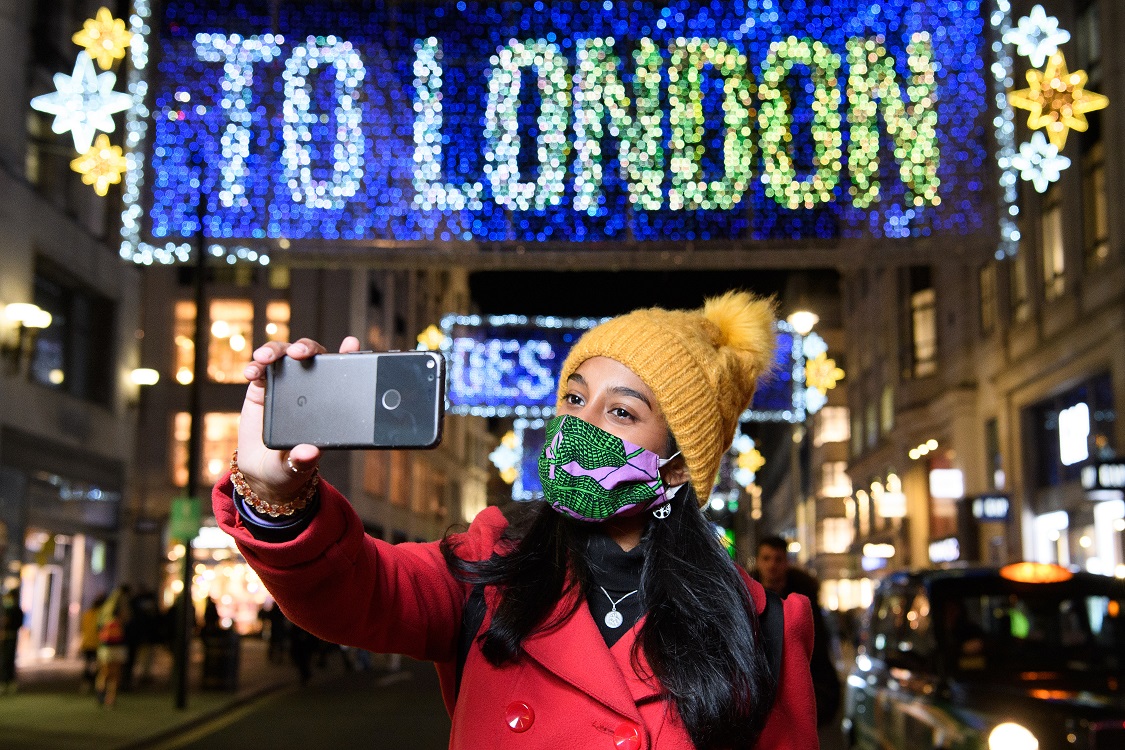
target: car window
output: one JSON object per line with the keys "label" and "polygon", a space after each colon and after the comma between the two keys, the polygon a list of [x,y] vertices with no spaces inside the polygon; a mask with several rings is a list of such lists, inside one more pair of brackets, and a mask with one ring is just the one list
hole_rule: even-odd
{"label": "car window", "polygon": [[902,586],[895,585],[886,588],[882,596],[876,601],[873,613],[869,646],[872,657],[886,661],[888,654],[894,654],[898,652],[900,635],[904,627],[909,606],[905,590]]}
{"label": "car window", "polygon": [[1117,672],[1125,667],[1125,647],[1120,600],[1109,596],[1060,594],[1056,591],[997,593],[952,596],[942,603],[940,616],[942,640],[948,645],[952,669],[966,673],[988,673],[989,677],[1036,672]]}
{"label": "car window", "polygon": [[915,586],[909,593],[909,607],[905,616],[905,625],[900,633],[897,649],[901,654],[910,656],[912,661],[918,668],[927,665],[934,654],[937,646],[932,624],[930,600],[924,588]]}

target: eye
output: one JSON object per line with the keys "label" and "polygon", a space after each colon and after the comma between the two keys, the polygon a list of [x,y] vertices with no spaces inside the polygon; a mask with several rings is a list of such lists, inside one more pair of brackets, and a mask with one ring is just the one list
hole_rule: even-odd
{"label": "eye", "polygon": [[563,402],[568,405],[575,406],[579,406],[583,405],[583,401],[582,397],[574,393],[567,393],[563,398]]}
{"label": "eye", "polygon": [[610,413],[616,418],[623,421],[635,421],[634,415],[622,407],[617,407],[610,410]]}

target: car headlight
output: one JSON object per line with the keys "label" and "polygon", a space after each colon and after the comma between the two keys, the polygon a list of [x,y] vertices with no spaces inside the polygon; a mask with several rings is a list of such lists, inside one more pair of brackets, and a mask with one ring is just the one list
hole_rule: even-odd
{"label": "car headlight", "polygon": [[1006,722],[996,726],[989,735],[988,740],[989,750],[1038,750],[1039,744],[1034,735],[1026,728],[1016,723]]}

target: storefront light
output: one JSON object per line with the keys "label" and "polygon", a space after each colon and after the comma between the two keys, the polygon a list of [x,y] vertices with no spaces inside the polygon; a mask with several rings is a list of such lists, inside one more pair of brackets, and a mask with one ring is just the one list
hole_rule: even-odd
{"label": "storefront light", "polygon": [[1058,433],[1060,453],[1060,460],[1063,465],[1068,466],[1087,460],[1089,456],[1090,415],[1088,405],[1084,403],[1079,403],[1058,412]]}
{"label": "storefront light", "polygon": [[937,499],[950,499],[957,500],[963,498],[965,493],[963,472],[959,469],[932,469],[929,474],[929,488],[931,497]]}

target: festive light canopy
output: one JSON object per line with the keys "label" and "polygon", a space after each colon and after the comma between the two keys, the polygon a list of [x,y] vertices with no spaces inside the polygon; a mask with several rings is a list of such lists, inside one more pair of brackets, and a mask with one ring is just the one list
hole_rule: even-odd
{"label": "festive light canopy", "polygon": [[1030,87],[1008,93],[1011,106],[1029,111],[1028,127],[1034,130],[1044,127],[1052,144],[1060,150],[1064,147],[1070,128],[1084,133],[1088,126],[1085,114],[1108,107],[1108,98],[1103,95],[1084,90],[1088,75],[1083,71],[1068,72],[1063,52],[1055,52],[1048,60],[1045,70],[1029,69],[1026,75]]}
{"label": "festive light canopy", "polygon": [[103,70],[109,70],[115,61],[124,58],[133,36],[127,29],[124,20],[114,18],[111,11],[105,7],[100,7],[94,19],[86,19],[82,30],[72,35],[72,41],[85,49],[88,55],[97,62]]}
{"label": "festive light canopy", "polygon": [[[126,178],[124,255],[146,262],[178,260],[181,241],[197,231],[196,192],[213,195],[206,217],[208,236],[270,247],[280,237],[306,253],[317,242],[547,242],[918,237],[940,233],[970,235],[984,228],[990,205],[980,195],[986,146],[976,126],[985,110],[981,0],[931,6],[911,1],[811,0],[807,2],[674,0],[670,3],[579,0],[458,0],[421,4],[357,0],[344,15],[328,0],[287,5],[276,19],[260,3],[169,0],[155,19],[147,0],[136,4],[131,83],[138,115],[129,125],[139,151],[135,173]],[[150,65],[144,44],[149,34],[161,44],[159,68]],[[151,203],[142,201],[145,168],[154,178]],[[146,101],[156,105],[146,124]]]}

